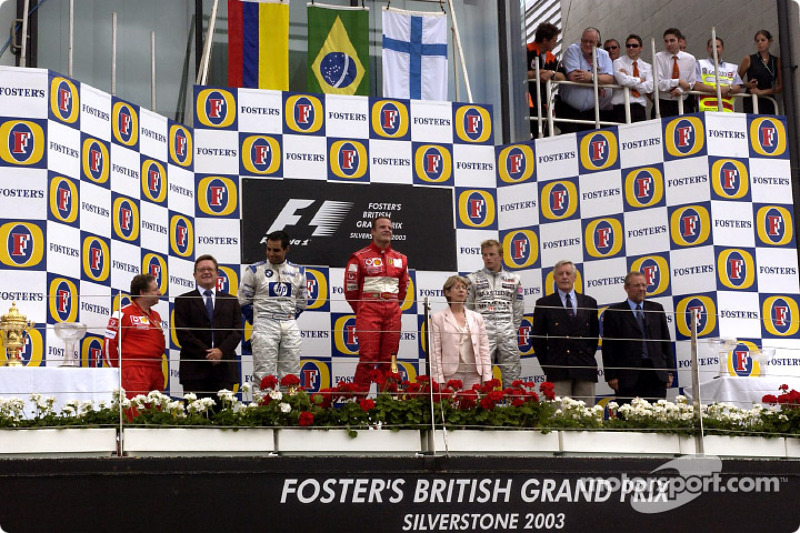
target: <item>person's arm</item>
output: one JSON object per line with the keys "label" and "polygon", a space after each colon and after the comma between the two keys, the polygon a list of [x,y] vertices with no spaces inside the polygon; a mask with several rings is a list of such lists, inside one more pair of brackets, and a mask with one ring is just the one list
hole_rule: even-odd
{"label": "person's arm", "polygon": [[360,301],[361,283],[360,263],[357,257],[353,255],[348,262],[345,269],[344,278],[344,291],[346,300],[351,307],[354,313],[357,313]]}
{"label": "person's arm", "polygon": [[539,360],[540,365],[547,364],[547,348],[548,344],[546,338],[548,309],[544,309],[543,299],[539,299],[536,303],[534,311],[532,334],[532,343],[535,354]]}
{"label": "person's arm", "polygon": [[485,324],[481,315],[476,313],[476,320],[478,327],[480,342],[476,356],[480,360],[482,371],[481,381],[485,383],[493,378],[492,371],[491,357],[488,336],[485,328]]}
{"label": "person's arm", "polygon": [[[750,56],[746,55],[742,60],[738,68],[738,75],[743,79],[750,66]],[[751,83],[756,80],[750,80]]]}
{"label": "person's arm", "polygon": [[299,267],[299,285],[297,289],[295,300],[295,317],[299,316],[307,307],[308,303],[308,293],[307,289],[308,285],[304,267]]}
{"label": "person's arm", "polygon": [[520,280],[517,284],[513,298],[512,308],[513,312],[513,324],[516,331],[520,327],[524,313],[524,298],[522,285]]}
{"label": "person's arm", "polygon": [[438,383],[444,383],[444,378],[442,368],[442,333],[441,316],[437,314],[432,317],[430,325],[431,329],[430,336],[430,348],[431,378]]}
{"label": "person's arm", "polygon": [[111,316],[104,335],[105,340],[104,345],[104,358],[108,365],[112,367],[117,367],[119,362],[119,347],[124,331],[120,324],[122,317],[121,311],[115,311]]}
{"label": "person's arm", "polygon": [[255,277],[257,266],[253,265],[249,265],[244,271],[238,293],[238,300],[241,307],[242,314],[249,323],[254,324],[254,316],[253,301],[256,289],[256,279]]}
{"label": "person's arm", "polygon": [[605,378],[610,388],[618,392],[618,355],[621,348],[621,343],[618,325],[618,310],[610,308],[605,311],[603,318],[603,329],[602,358]]}
{"label": "person's arm", "polygon": [[406,297],[409,284],[409,276],[407,263],[407,259],[404,258],[403,270],[401,274],[399,279],[398,290],[398,304],[402,307],[404,301]]}
{"label": "person's arm", "polygon": [[222,343],[218,346],[226,359],[235,359],[235,351],[242,338],[241,308],[237,298],[232,297],[225,297],[224,301],[229,302],[232,307],[231,311],[226,317],[226,323],[220,326],[228,329],[227,334]]}
{"label": "person's arm", "polygon": [[653,69],[658,69],[658,88],[661,93],[669,93],[678,86],[679,80],[672,79],[671,74],[671,69],[672,61],[671,56],[665,56],[657,54],[654,59]]}
{"label": "person's arm", "polygon": [[671,367],[673,363],[673,348],[669,329],[665,313],[662,306],[660,308],[659,316],[660,326],[660,336],[661,340],[660,344],[660,348],[663,354],[669,376],[667,387],[671,386],[674,379],[674,373],[676,370]]}
{"label": "person's arm", "polygon": [[589,298],[588,308],[590,313],[589,326],[589,339],[587,340],[592,356],[596,353],[599,342],[599,322],[597,304],[593,298]]}
{"label": "person's arm", "polygon": [[208,346],[196,336],[193,323],[190,314],[190,300],[191,296],[182,296],[175,299],[174,314],[174,323],[173,325],[178,342],[183,350],[193,354],[193,357],[199,358],[206,353],[210,346]]}

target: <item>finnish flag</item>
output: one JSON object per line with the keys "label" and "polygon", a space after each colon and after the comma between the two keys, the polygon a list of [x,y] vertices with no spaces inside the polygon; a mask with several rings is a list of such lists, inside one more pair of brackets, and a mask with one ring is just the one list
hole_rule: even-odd
{"label": "finnish flag", "polygon": [[421,12],[400,10],[393,8],[385,8],[382,13],[383,29],[383,49],[382,53],[383,73],[383,96],[388,98],[434,100],[447,100],[448,92],[447,65],[447,20],[445,12]]}

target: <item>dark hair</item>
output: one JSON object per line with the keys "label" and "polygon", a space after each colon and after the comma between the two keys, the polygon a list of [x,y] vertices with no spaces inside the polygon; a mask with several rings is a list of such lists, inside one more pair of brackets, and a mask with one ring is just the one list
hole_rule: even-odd
{"label": "dark hair", "polygon": [[285,231],[280,230],[267,234],[267,241],[280,241],[282,250],[288,248],[289,244],[289,236]]}
{"label": "dark hair", "polygon": [[[723,39],[717,36],[716,39],[716,40],[720,42],[721,46],[724,47],[724,43]],[[712,40],[710,37],[707,42],[707,46],[710,46]]]}
{"label": "dark hair", "polygon": [[195,273],[197,270],[197,266],[200,262],[205,261],[212,261],[214,264],[215,269],[218,269],[218,263],[217,261],[212,255],[208,254],[204,254],[196,258],[194,265],[194,269]]}
{"label": "dark hair", "polygon": [[391,218],[388,216],[383,215],[376,217],[373,221],[371,227],[374,228],[378,220],[383,219],[387,220],[391,225],[392,221]]}
{"label": "dark hair", "polygon": [[624,286],[628,286],[630,282],[631,278],[639,276],[645,277],[643,273],[639,271],[631,271],[625,276],[624,281]]}
{"label": "dark hair", "polygon": [[640,47],[642,47],[643,43],[642,39],[639,35],[633,34],[631,34],[625,39],[626,45],[629,40],[633,39],[637,41]]}
{"label": "dark hair", "polygon": [[664,38],[668,35],[671,34],[675,36],[675,37],[679,39],[683,38],[683,36],[679,29],[675,28],[669,28],[663,32],[662,38]]}
{"label": "dark hair", "polygon": [[763,35],[768,41],[772,41],[774,39],[773,38],[771,34],[768,30],[762,30],[764,29],[757,31],[754,37],[754,41],[757,38],[759,34]]}
{"label": "dark hair", "polygon": [[135,297],[141,295],[143,291],[147,290],[152,282],[156,281],[156,277],[151,274],[138,274],[131,279],[130,289],[130,293],[131,297]]}
{"label": "dark hair", "polygon": [[536,28],[535,35],[535,42],[540,43],[547,39],[551,39],[555,38],[559,35],[560,31],[558,27],[551,23],[547,22],[543,22]]}
{"label": "dark hair", "polygon": [[607,39],[603,44],[604,49],[605,47],[608,43],[614,42],[615,43],[616,43],[618,48],[620,47],[620,43],[616,39],[610,38],[612,39]]}

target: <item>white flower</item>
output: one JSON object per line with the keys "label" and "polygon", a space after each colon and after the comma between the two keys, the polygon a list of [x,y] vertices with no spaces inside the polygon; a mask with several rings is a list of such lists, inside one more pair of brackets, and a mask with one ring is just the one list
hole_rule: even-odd
{"label": "white flower", "polygon": [[290,404],[283,402],[281,402],[279,406],[280,409],[282,413],[286,414],[290,412],[291,408]]}
{"label": "white flower", "polygon": [[252,387],[250,383],[245,383],[245,384],[241,386],[241,391],[242,393],[246,393],[250,392]]}
{"label": "white flower", "polygon": [[278,401],[282,400],[283,395],[280,391],[276,390],[273,390],[269,392],[269,397],[273,400]]}
{"label": "white flower", "polygon": [[184,394],[184,400],[191,403],[191,402],[195,402],[197,399],[197,395],[194,393],[190,392]]}

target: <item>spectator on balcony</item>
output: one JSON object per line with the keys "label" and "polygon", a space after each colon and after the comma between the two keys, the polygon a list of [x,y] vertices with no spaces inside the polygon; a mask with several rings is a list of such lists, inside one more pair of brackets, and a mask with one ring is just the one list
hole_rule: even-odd
{"label": "spectator on balcony", "polygon": [[[650,64],[640,59],[642,48],[642,40],[640,36],[631,33],[626,39],[626,54],[613,62],[615,80],[619,85],[630,88],[630,106],[631,122],[637,122],[646,120],[647,97],[653,90],[652,68]],[[613,110],[613,121],[618,122],[625,122],[624,90],[615,90],[612,98]]]}
{"label": "spectator on balcony", "polygon": [[[540,90],[542,101],[546,99],[546,81],[551,80],[562,81],[566,79],[564,75],[557,71],[558,62],[552,51],[556,46],[560,30],[553,23],[543,22],[536,29],[534,42],[528,43],[527,48],[528,80],[536,80],[536,64],[539,64]],[[532,135],[536,137],[538,133],[538,122],[536,86],[534,83],[529,83],[529,115],[531,119],[530,126]],[[541,109],[544,122],[548,102]],[[543,131],[546,135],[546,121],[543,125]]]}
{"label": "spectator on balcony", "polygon": [[[720,111],[717,101],[716,94],[717,80],[713,55],[712,40],[709,39],[707,45],[708,58],[697,61],[697,82],[695,86],[696,91],[707,93],[698,97],[698,108],[699,112],[710,111]],[[732,95],[740,93],[743,83],[739,75],[735,64],[723,61],[724,44],[722,38],[716,38],[716,48],[718,63],[716,67],[719,77],[720,92],[722,99],[722,112],[734,112],[734,100]]]}
{"label": "spectator on balcony", "polygon": [[[747,76],[747,92],[758,96],[758,109],[760,114],[775,114],[776,110],[772,101],[761,96],[773,96],[782,92],[782,81],[781,62],[780,58],[772,55],[769,51],[773,38],[768,30],[759,30],[754,37],[757,52],[742,59],[738,69],[739,77]],[[743,104],[745,113],[754,113],[752,98],[745,98]]]}
{"label": "spectator on balcony", "polygon": [[[663,33],[664,50],[657,53],[655,57],[654,66],[658,74],[659,103],[660,115],[664,117],[678,116],[679,112],[679,101],[687,99],[687,92],[693,89],[697,78],[696,57],[680,50],[679,40],[682,36],[679,30],[675,28],[669,28]],[[684,106],[683,112],[689,112]],[[654,107],[653,116],[655,115]]]}
{"label": "spectator on balcony", "polygon": [[[585,87],[569,85],[564,85],[559,89],[560,99],[557,104],[556,110],[558,118],[594,121],[595,117],[595,93],[592,85],[594,78],[592,58],[592,53],[596,48],[597,60],[597,84],[609,84],[614,83],[613,70],[611,59],[606,51],[596,47],[600,41],[600,31],[591,27],[584,30],[580,41],[569,46],[564,54],[564,67],[568,81],[586,85]],[[594,129],[594,124],[559,122],[558,127],[562,133],[584,131]],[[611,89],[600,88],[598,97],[600,106],[611,99]]]}

